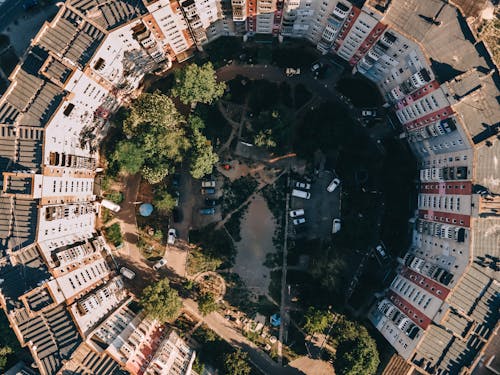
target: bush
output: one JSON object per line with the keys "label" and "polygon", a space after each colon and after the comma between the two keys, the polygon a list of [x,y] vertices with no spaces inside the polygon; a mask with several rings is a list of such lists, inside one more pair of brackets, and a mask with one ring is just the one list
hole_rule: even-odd
{"label": "bush", "polygon": [[199,310],[203,316],[207,315],[211,313],[217,311],[218,305],[212,293],[203,293],[198,299],[198,306]]}
{"label": "bush", "polygon": [[111,242],[115,247],[122,245],[123,241],[120,224],[119,223],[115,223],[110,226],[106,228],[104,233],[107,240]]}
{"label": "bush", "polygon": [[124,197],[122,192],[114,191],[113,191],[106,194],[106,199],[107,199],[117,204],[119,204],[123,201]]}
{"label": "bush", "polygon": [[168,279],[165,278],[145,288],[140,299],[140,303],[149,317],[156,319],[161,322],[167,322],[172,320],[177,317],[182,306],[182,302],[178,295],[177,291],[176,291],[170,287]]}

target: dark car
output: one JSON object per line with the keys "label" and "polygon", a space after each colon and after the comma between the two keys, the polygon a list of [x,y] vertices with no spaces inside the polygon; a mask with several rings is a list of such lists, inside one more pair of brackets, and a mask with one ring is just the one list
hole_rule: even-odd
{"label": "dark car", "polygon": [[179,208],[177,207],[173,209],[173,220],[175,223],[179,223],[182,222],[183,218],[182,210]]}
{"label": "dark car", "polygon": [[200,209],[200,211],[199,211],[201,215],[214,215],[216,211],[217,210],[213,207],[207,207]]}
{"label": "dark car", "polygon": [[201,194],[204,195],[212,195],[216,193],[216,192],[215,188],[202,188],[201,190]]}
{"label": "dark car", "polygon": [[177,174],[177,173],[173,175],[172,182],[172,186],[177,187],[180,185],[180,174]]}
{"label": "dark car", "polygon": [[205,205],[208,207],[213,207],[217,205],[218,205],[218,201],[215,199],[206,198],[205,201]]}

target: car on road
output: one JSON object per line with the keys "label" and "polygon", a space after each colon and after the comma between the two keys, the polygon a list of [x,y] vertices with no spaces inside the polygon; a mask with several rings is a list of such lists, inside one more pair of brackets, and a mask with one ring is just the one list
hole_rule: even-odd
{"label": "car on road", "polygon": [[167,261],[163,258],[161,259],[157,262],[157,263],[153,265],[153,269],[156,270],[158,270],[167,264]]}
{"label": "car on road", "polygon": [[340,180],[338,178],[334,178],[330,183],[327,188],[328,193],[329,192],[333,192],[340,184]]}
{"label": "car on road", "polygon": [[177,191],[174,191],[172,195],[173,195],[175,202],[175,207],[178,207],[180,203],[180,195],[179,191],[175,190]]}
{"label": "car on road", "polygon": [[295,219],[292,221],[294,225],[298,225],[303,224],[307,221],[306,220],[304,217],[300,217],[300,218]]}
{"label": "car on road", "polygon": [[172,245],[174,244],[177,236],[177,233],[175,228],[170,228],[168,231],[168,233],[167,244]]}
{"label": "car on road", "polygon": [[121,267],[120,269],[120,273],[125,277],[130,280],[134,279],[135,277],[135,272],[125,267]]}
{"label": "car on road", "polygon": [[216,181],[212,180],[208,180],[206,181],[202,181],[201,186],[204,188],[215,188],[216,184]]}
{"label": "car on road", "polygon": [[310,184],[305,182],[297,181],[295,184],[295,188],[306,190],[308,190],[312,187],[311,186]]}
{"label": "car on road", "polygon": [[289,212],[290,217],[292,218],[302,216],[304,216],[305,212],[304,209],[297,209]]}
{"label": "car on road", "polygon": [[219,204],[218,201],[219,200],[207,198],[203,201],[205,202],[205,206],[210,207],[214,207]]}
{"label": "car on road", "polygon": [[341,220],[339,218],[335,218],[334,220],[333,218],[332,234],[334,234],[340,231],[341,227]]}
{"label": "car on road", "polygon": [[207,207],[200,209],[200,211],[199,211],[201,215],[214,215],[216,211],[217,210],[213,207]]}
{"label": "car on road", "polygon": [[304,199],[310,199],[312,193],[304,191],[296,189],[293,189],[292,192],[292,196]]}
{"label": "car on road", "polygon": [[201,194],[204,195],[212,195],[216,193],[216,189],[212,187],[207,187],[209,188],[202,188],[201,190]]}

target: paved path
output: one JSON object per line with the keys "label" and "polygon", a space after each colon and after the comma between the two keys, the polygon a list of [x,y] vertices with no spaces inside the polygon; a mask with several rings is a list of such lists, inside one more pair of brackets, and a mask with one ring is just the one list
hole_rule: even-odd
{"label": "paved path", "polygon": [[210,328],[226,341],[233,346],[240,348],[249,354],[250,361],[265,374],[276,375],[296,375],[305,373],[290,366],[282,367],[275,362],[264,352],[241,334],[233,324],[218,313],[212,313],[204,317],[199,313],[196,302],[187,298],[184,302],[184,309],[198,319],[203,321]]}

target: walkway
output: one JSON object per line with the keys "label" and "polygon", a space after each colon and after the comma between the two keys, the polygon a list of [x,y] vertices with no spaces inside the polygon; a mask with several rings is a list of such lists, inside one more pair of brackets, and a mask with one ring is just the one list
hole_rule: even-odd
{"label": "walkway", "polygon": [[235,328],[231,322],[218,313],[213,313],[203,316],[199,313],[196,302],[187,298],[184,302],[184,309],[191,314],[204,323],[232,346],[237,347],[248,353],[251,361],[257,368],[265,374],[276,375],[298,375],[305,373],[289,366],[282,367],[275,362],[263,351],[245,337]]}

